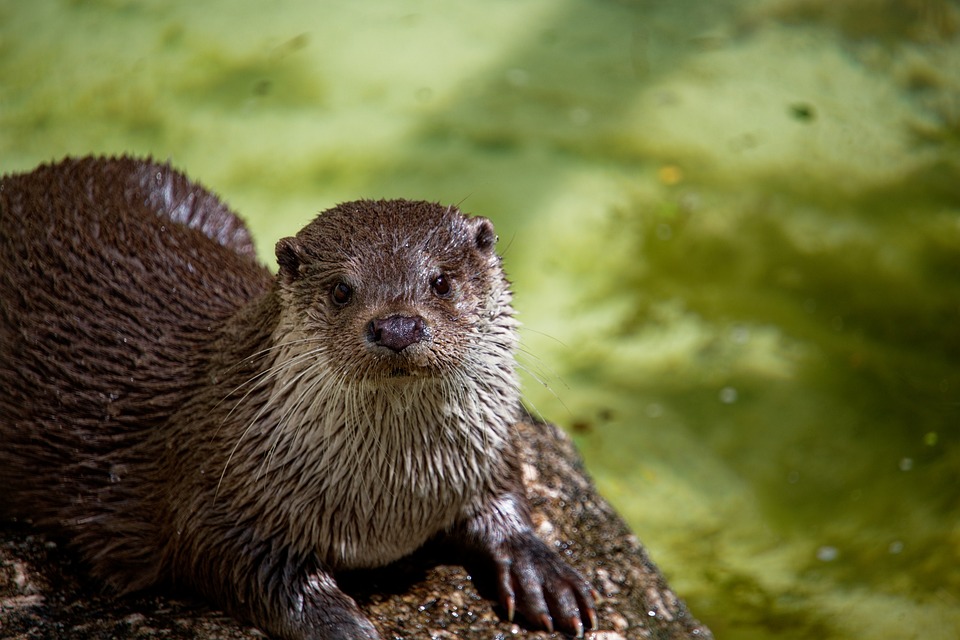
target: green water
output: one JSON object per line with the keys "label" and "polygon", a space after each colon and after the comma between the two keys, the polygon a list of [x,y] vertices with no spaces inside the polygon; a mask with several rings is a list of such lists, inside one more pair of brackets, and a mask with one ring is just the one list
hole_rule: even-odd
{"label": "green water", "polygon": [[751,0],[704,2],[411,1],[406,3],[43,1],[0,0],[0,171],[20,170],[68,154],[133,152],[168,159],[223,195],[251,223],[266,260],[277,237],[294,232],[321,208],[357,197],[411,197],[451,202],[495,219],[524,324],[525,392],[531,407],[573,432],[602,491],[619,507],[694,612],[722,638],[956,638],[960,632],[960,134],[960,6],[931,0]]}

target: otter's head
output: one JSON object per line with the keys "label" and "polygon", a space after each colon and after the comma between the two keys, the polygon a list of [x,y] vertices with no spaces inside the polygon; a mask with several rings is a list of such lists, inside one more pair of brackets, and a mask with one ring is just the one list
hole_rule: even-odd
{"label": "otter's head", "polygon": [[304,349],[346,383],[369,381],[379,385],[401,383],[412,378],[470,378],[476,383],[515,387],[513,368],[516,330],[509,289],[495,247],[497,238],[492,223],[483,217],[467,217],[454,208],[432,203],[394,200],[347,202],[321,214],[294,237],[280,240],[276,249],[279,266],[278,284],[287,322],[295,325]]}

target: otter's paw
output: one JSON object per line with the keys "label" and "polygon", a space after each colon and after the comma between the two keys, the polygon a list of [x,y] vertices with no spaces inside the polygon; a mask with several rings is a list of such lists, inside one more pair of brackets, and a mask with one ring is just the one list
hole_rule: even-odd
{"label": "otter's paw", "polygon": [[381,637],[370,621],[361,616],[348,620],[344,619],[334,623],[327,618],[323,623],[314,627],[309,635],[310,640],[381,640]]}
{"label": "otter's paw", "polygon": [[283,637],[307,640],[381,640],[381,637],[371,622],[361,611],[354,600],[341,591],[329,574],[319,571],[307,579],[305,587],[293,601],[293,608],[290,613],[292,633],[278,633]]}
{"label": "otter's paw", "polygon": [[528,532],[511,537],[492,553],[496,569],[501,604],[505,607],[508,617],[512,622],[516,610],[528,621],[549,631],[559,630],[582,637],[585,628],[592,630],[597,628],[596,598],[597,593],[590,584],[533,534]]}

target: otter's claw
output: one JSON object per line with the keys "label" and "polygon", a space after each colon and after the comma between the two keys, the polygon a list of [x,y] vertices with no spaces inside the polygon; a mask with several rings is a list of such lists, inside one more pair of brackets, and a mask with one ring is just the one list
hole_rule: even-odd
{"label": "otter's claw", "polygon": [[530,623],[551,632],[555,629],[583,637],[586,622],[587,629],[597,629],[596,592],[589,583],[542,542],[531,533],[516,535],[504,543],[494,554],[501,603],[506,610],[507,618],[512,621],[517,611]]}

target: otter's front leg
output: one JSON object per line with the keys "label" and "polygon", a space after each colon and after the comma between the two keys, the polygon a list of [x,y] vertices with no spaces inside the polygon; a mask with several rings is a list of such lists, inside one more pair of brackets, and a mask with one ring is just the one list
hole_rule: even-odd
{"label": "otter's front leg", "polygon": [[525,499],[508,492],[494,499],[449,532],[452,541],[462,544],[490,560],[496,572],[500,603],[506,610],[508,618],[512,621],[515,612],[519,612],[528,622],[550,631],[556,629],[582,637],[585,629],[597,629],[596,592],[590,584],[534,534]]}
{"label": "otter's front leg", "polygon": [[[263,556],[262,564],[243,571],[226,571],[228,579],[239,580],[234,584],[224,584],[217,592],[219,603],[238,617],[249,621],[272,637],[284,640],[381,640],[381,636],[353,600],[340,589],[333,576],[312,559],[293,558],[287,549],[272,549]],[[243,566],[242,560],[234,566],[238,569]]]}
{"label": "otter's front leg", "polygon": [[285,611],[280,611],[281,617],[277,630],[292,640],[378,640],[382,638],[372,624],[359,609],[354,600],[341,591],[331,576],[322,572],[313,572],[299,586],[299,590],[288,603]]}

